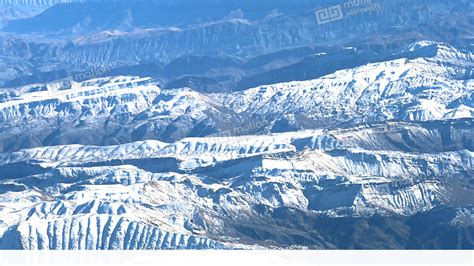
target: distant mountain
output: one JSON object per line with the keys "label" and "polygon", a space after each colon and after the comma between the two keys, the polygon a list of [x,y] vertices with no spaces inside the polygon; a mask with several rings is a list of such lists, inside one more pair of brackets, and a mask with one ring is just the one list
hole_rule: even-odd
{"label": "distant mountain", "polygon": [[230,68],[238,68],[242,62],[238,60],[231,58],[222,57],[200,56],[183,56],[169,63],[166,67],[164,73],[165,77],[175,77],[184,75],[203,74],[211,70]]}
{"label": "distant mountain", "polygon": [[197,76],[185,76],[173,80],[167,83],[166,84],[166,88],[172,89],[183,88],[189,88],[197,91],[206,93],[219,92],[231,91],[232,89],[228,87],[225,87],[225,85],[221,84],[216,80],[212,78],[209,78]]}
{"label": "distant mountain", "polygon": [[324,52],[316,53],[294,64],[266,72],[248,76],[239,81],[237,85],[237,89],[244,89],[260,85],[298,80],[305,80],[314,79],[334,72],[338,70],[352,68],[372,62],[383,61],[384,56],[367,50],[359,51],[353,47],[347,47],[340,49],[328,49]]}
{"label": "distant mountain", "polygon": [[68,32],[73,34],[114,29],[130,30],[134,28],[186,27],[203,23],[209,23],[222,20],[237,19],[243,18],[253,20],[261,19],[273,14],[286,13],[294,13],[313,8],[316,4],[331,3],[336,1],[332,0],[319,1],[313,0],[298,0],[298,5],[284,0],[264,0],[256,2],[249,0],[230,0],[226,1],[212,0],[203,0],[199,1],[189,0],[176,1],[158,0],[133,0],[129,1],[119,0],[89,0],[87,1],[70,1],[74,2],[83,2],[54,6],[43,13],[32,18],[14,21],[8,24],[5,30],[10,32],[23,33],[30,33],[34,32],[45,33]]}
{"label": "distant mountain", "polygon": [[78,2],[82,0],[0,0],[0,28],[2,28],[11,21],[21,19],[25,19],[33,17],[39,14],[48,8],[53,6],[59,3],[65,3]]}
{"label": "distant mountain", "polygon": [[17,6],[38,7],[50,7],[55,5],[56,4],[61,3],[80,2],[80,0],[79,1],[75,0],[0,0],[0,5],[3,6]]}
{"label": "distant mountain", "polygon": [[[409,4],[402,0],[377,2],[377,10],[349,16],[350,12],[360,10],[346,3],[346,17],[328,24],[318,24],[314,11],[335,3],[330,1],[326,2],[303,1],[302,5],[288,5],[288,1],[278,1],[268,5],[253,2],[234,3],[244,10],[252,10],[241,16],[226,16],[228,9],[232,9],[234,2],[219,5],[209,2],[217,8],[210,10],[201,2],[198,7],[191,1],[177,3],[153,1],[145,5],[139,1],[97,2],[74,3],[57,5],[34,18],[12,22],[4,29],[8,34],[0,35],[2,48],[0,84],[19,78],[43,72],[58,71],[67,66],[69,72],[88,71],[106,63],[108,68],[122,68],[150,62],[165,64],[191,56],[202,57],[201,65],[212,65],[214,61],[231,57],[245,61],[269,55],[282,56],[281,60],[259,68],[213,76],[190,73],[183,74],[218,80],[221,87],[242,89],[266,83],[313,78],[329,73],[336,66],[312,72],[306,68],[304,73],[299,73],[298,66],[294,69],[277,70],[311,55],[291,57],[291,53],[305,52],[304,47],[355,47],[361,53],[382,53],[396,49],[413,42],[427,39],[449,43],[457,47],[472,50],[473,27],[472,22],[473,6],[470,1],[460,1],[436,0],[436,5],[431,1],[418,0]],[[300,67],[312,67],[318,63],[309,58]],[[165,84],[183,76],[166,77]],[[188,65],[178,64],[187,68],[197,67],[189,60]],[[156,16],[157,12],[164,12],[167,16]],[[190,12],[193,14],[183,14],[179,12]],[[110,12],[100,11],[109,8]],[[14,36],[10,33],[23,33]],[[174,22],[173,18],[182,23]],[[348,67],[356,66],[350,63]],[[132,72],[124,75],[136,74]],[[130,15],[127,10],[132,10]]]}
{"label": "distant mountain", "polygon": [[[382,2],[387,6],[379,13],[368,13],[338,21],[330,25],[318,25],[313,10],[306,10],[297,16],[289,14],[253,21],[245,19],[233,19],[195,26],[189,28],[152,31],[113,38],[107,41],[98,43],[77,45],[64,52],[63,58],[64,62],[74,63],[79,61],[93,63],[97,63],[98,57],[113,62],[119,59],[128,61],[137,59],[146,60],[154,58],[173,59],[179,56],[192,53],[210,55],[245,56],[273,52],[283,49],[318,44],[342,43],[346,37],[353,43],[357,43],[359,39],[372,38],[376,40],[385,35],[397,35],[399,39],[405,38],[412,42],[414,38],[437,40],[461,46],[469,44],[473,29],[472,24],[467,21],[473,8],[471,4],[460,2],[453,6],[450,1],[438,0],[440,8],[434,9],[421,9],[426,3],[421,1],[404,8],[400,2],[400,8],[393,10],[391,5],[393,1]],[[451,31],[452,12],[459,12],[459,24],[466,26],[462,32],[443,34]],[[114,47],[115,53],[105,53],[105,49],[110,46]],[[419,4],[422,14],[418,14],[413,7]],[[450,25],[441,23],[449,16]],[[412,32],[415,27],[417,32]],[[106,57],[97,56],[102,54]]]}

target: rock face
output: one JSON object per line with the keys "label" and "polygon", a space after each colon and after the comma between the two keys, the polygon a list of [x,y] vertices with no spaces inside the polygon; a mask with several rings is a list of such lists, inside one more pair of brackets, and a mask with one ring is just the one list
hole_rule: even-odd
{"label": "rock face", "polygon": [[[329,234],[338,223],[345,230],[351,230],[343,224],[357,222],[354,230],[362,230],[367,222],[384,227],[391,223],[403,228],[391,234],[382,231],[370,236],[356,236],[362,240],[351,239],[353,247],[380,248],[472,248],[472,208],[447,208],[442,206],[454,204],[470,205],[474,203],[472,181],[474,153],[464,149],[432,153],[428,151],[413,153],[376,145],[397,134],[374,126],[350,131],[310,131],[261,136],[189,138],[173,143],[148,141],[112,146],[89,146],[73,145],[44,147],[3,154],[0,158],[2,215],[0,244],[2,248],[43,249],[115,249],[226,248],[280,247],[343,248],[352,246]],[[423,242],[424,232],[414,230],[406,236],[404,231],[414,227],[412,219],[416,219],[418,227],[434,223],[439,227],[462,232],[455,243],[442,241],[432,245]],[[362,137],[374,147],[370,149],[352,140],[344,140],[348,135]],[[400,127],[424,131],[420,126],[405,124],[389,124],[394,128]],[[432,220],[426,217],[447,212],[448,220]],[[370,238],[380,241],[383,237],[395,242],[371,243]],[[399,141],[410,143],[408,138]]]}
{"label": "rock face", "polygon": [[[267,118],[280,117],[287,114],[290,122],[300,125],[304,123],[312,123],[321,126],[332,126],[343,123],[350,124],[379,122],[388,120],[423,121],[465,118],[471,118],[473,114],[472,103],[473,84],[470,75],[474,61],[473,53],[462,53],[443,44],[424,42],[419,42],[412,45],[400,54],[400,59],[377,63],[369,64],[351,69],[342,70],[315,80],[285,83],[263,86],[228,95],[219,95],[226,106],[230,106],[238,112],[245,112],[254,115],[263,115]],[[414,59],[409,59],[412,53],[422,57]]]}
{"label": "rock face", "polygon": [[0,249],[151,249],[356,248],[472,249],[474,229],[474,145],[472,68],[474,64],[474,54],[442,43],[424,41],[411,44],[385,60],[338,71],[313,80],[271,84],[232,93],[204,93],[186,89],[163,90],[150,78],[123,76],[93,79],[80,82],[66,80],[0,90]]}
{"label": "rock face", "polygon": [[[0,122],[2,123],[0,149],[7,152],[25,148],[75,143],[89,145],[106,145],[153,139],[170,142],[186,137],[202,137],[219,132],[229,132],[236,135],[321,128],[351,127],[363,124],[390,121],[423,122],[471,119],[474,111],[473,98],[474,85],[471,78],[474,59],[473,53],[458,50],[446,44],[430,42],[417,42],[400,51],[392,60],[364,65],[356,68],[341,70],[314,80],[283,83],[268,85],[233,93],[201,93],[188,89],[163,90],[150,78],[124,77],[102,78],[80,82],[69,81],[30,85],[25,87],[0,90]],[[464,144],[471,148],[470,139],[465,139]],[[23,133],[28,127],[28,135]]]}

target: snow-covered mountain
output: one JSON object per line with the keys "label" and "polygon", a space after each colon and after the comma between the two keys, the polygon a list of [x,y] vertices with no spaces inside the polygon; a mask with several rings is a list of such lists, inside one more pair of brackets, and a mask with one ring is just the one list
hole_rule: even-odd
{"label": "snow-covered mountain", "polygon": [[[472,189],[465,186],[472,180],[474,153],[467,150],[432,153],[415,153],[392,150],[369,150],[361,148],[356,141],[344,141],[347,132],[312,130],[295,133],[284,133],[268,136],[188,138],[172,143],[148,141],[106,147],[71,145],[36,148],[0,155],[0,168],[3,175],[2,184],[1,246],[5,248],[88,249],[225,248],[284,247],[290,245],[316,247],[341,247],[340,243],[329,241],[326,235],[317,228],[311,234],[298,227],[306,225],[304,221],[297,221],[287,227],[280,224],[292,219],[285,212],[297,212],[307,219],[328,218],[370,217],[377,214],[387,216],[409,216],[458,201],[473,204]],[[460,227],[472,226],[472,209],[457,209]],[[465,193],[465,199],[457,199],[459,190]],[[282,213],[269,215],[268,210]],[[419,238],[414,231],[412,237]]]}
{"label": "snow-covered mountain", "polygon": [[123,76],[93,79],[81,82],[63,80],[0,90],[0,248],[35,249],[148,249],[321,248],[472,248],[474,228],[474,174],[473,75],[474,55],[443,43],[422,41],[413,43],[384,61],[338,71],[314,80],[290,82],[261,86],[234,93],[200,93],[187,88],[163,90],[150,78]]}
{"label": "snow-covered mountain", "polygon": [[222,94],[218,96],[223,104],[240,113],[263,116],[269,120],[284,116],[291,123],[300,126],[305,122],[329,127],[343,123],[358,124],[392,120],[415,121],[424,121],[463,118],[472,118],[474,109],[472,100],[474,85],[472,81],[474,61],[474,54],[461,52],[445,44],[429,42],[417,42],[398,55],[399,59],[365,65],[352,69],[342,70],[315,80],[285,83],[263,86],[228,95]]}
{"label": "snow-covered mountain", "polygon": [[[162,90],[150,78],[124,77],[101,78],[77,83],[67,80],[44,84],[35,84],[20,88],[0,89],[1,150],[9,152],[24,148],[74,143],[90,145],[105,145],[131,142],[149,139],[171,142],[187,136],[201,137],[223,131],[244,134],[275,132],[303,129],[346,127],[394,120],[418,122],[454,119],[471,119],[474,111],[473,98],[474,85],[472,81],[474,58],[472,53],[461,51],[442,43],[418,42],[395,55],[395,59],[344,70],[313,80],[291,82],[262,86],[235,93],[222,93],[206,94],[186,89]],[[27,128],[29,134],[22,134]]]}

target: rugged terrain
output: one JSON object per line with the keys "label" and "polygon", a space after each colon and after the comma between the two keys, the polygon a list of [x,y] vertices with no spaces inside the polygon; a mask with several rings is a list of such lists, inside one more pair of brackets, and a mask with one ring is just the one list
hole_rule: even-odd
{"label": "rugged terrain", "polygon": [[150,78],[120,76],[77,82],[66,80],[2,90],[0,109],[2,153],[0,157],[0,247],[27,249],[163,249],[186,248],[196,249],[271,248],[368,248],[465,249],[474,247],[473,118],[473,85],[472,80],[473,54],[442,43],[424,41],[405,46],[389,60],[338,71],[313,80],[273,84],[230,93],[206,93],[185,89],[164,90]]}

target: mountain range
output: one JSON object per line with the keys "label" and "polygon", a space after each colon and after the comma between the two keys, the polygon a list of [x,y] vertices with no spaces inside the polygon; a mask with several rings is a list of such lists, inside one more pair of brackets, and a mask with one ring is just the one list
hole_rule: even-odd
{"label": "mountain range", "polygon": [[[440,0],[343,2],[302,0],[297,4],[287,1],[137,1],[26,1],[2,0],[0,5],[33,12],[7,20],[0,34],[0,230],[0,249],[409,249],[474,249],[474,99],[473,2]],[[316,12],[339,5],[344,15],[321,25]]]}

